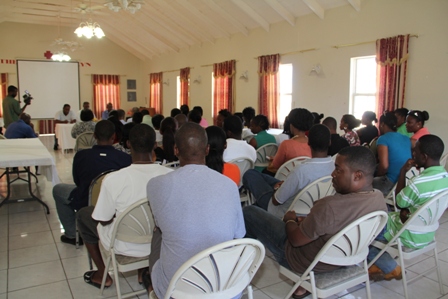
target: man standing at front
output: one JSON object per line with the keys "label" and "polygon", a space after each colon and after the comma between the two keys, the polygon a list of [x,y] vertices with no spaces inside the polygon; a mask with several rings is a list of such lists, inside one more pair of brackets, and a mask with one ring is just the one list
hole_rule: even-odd
{"label": "man standing at front", "polygon": [[9,124],[19,120],[19,116],[25,109],[27,105],[25,105],[21,110],[20,106],[20,102],[14,99],[16,98],[18,92],[17,87],[11,85],[11,86],[8,87],[8,94],[6,98],[4,98],[2,103],[4,123],[4,127],[7,128]]}
{"label": "man standing at front", "polygon": [[181,168],[168,174],[151,179],[147,186],[147,196],[157,225],[161,232],[161,247],[159,252],[152,247],[151,257],[160,253],[160,257],[152,268],[151,276],[154,290],[158,298],[164,298],[169,283],[174,274],[183,263],[196,254],[205,249],[223,242],[244,237],[245,231],[238,189],[235,183],[228,178],[209,168],[205,164],[205,158],[209,151],[206,132],[201,126],[195,123],[186,123],[178,131],[175,136],[175,153],[179,160]]}
{"label": "man standing at front", "polygon": [[[76,113],[73,112],[69,104],[64,104],[63,109],[59,111],[55,114],[54,120],[55,124],[62,123],[75,123],[77,118]],[[55,134],[55,139],[54,150],[58,150],[58,140]]]}

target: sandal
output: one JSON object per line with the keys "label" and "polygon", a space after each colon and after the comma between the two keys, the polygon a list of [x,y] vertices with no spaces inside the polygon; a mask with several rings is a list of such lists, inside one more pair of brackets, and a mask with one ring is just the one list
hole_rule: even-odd
{"label": "sandal", "polygon": [[141,278],[142,276],[142,283],[144,286],[147,291],[150,286],[152,286],[151,277],[151,276],[149,272],[149,268],[147,268],[143,270],[142,273]]}
{"label": "sandal", "polygon": [[306,297],[311,294],[309,291],[305,291],[305,293],[301,295],[297,295],[293,294],[292,297],[294,299],[301,299]]}
{"label": "sandal", "polygon": [[[91,270],[93,271],[88,271],[85,273],[84,274],[84,280],[86,283],[91,285],[99,289],[101,289],[101,284],[99,284],[93,281],[92,280],[93,275],[98,271],[96,270]],[[105,285],[104,287],[105,289],[109,287],[110,286]]]}

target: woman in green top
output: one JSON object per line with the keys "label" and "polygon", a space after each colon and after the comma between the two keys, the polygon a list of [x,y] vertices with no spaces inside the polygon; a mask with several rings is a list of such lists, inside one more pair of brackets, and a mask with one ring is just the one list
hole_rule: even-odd
{"label": "woman in green top", "polygon": [[255,136],[250,140],[249,144],[253,146],[256,150],[257,149],[262,146],[269,143],[276,143],[276,140],[274,136],[266,132],[268,131],[265,130],[269,129],[269,122],[266,116],[260,114],[256,116],[251,120],[250,125],[250,129]]}
{"label": "woman in green top", "polygon": [[412,133],[407,132],[406,125],[406,118],[409,111],[408,109],[404,108],[399,108],[395,110],[394,113],[397,118],[397,132],[408,137],[410,137],[414,134]]}

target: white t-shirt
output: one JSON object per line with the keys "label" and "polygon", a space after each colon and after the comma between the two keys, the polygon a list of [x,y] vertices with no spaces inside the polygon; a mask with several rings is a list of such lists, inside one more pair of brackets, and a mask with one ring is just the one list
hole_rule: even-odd
{"label": "white t-shirt", "polygon": [[244,157],[248,158],[254,161],[255,162],[257,158],[256,150],[255,150],[253,146],[249,145],[246,141],[242,140],[237,140],[232,138],[228,138],[227,141],[227,147],[224,151],[223,155],[223,159],[226,163],[234,159]]}
{"label": "white t-shirt", "polygon": [[[103,180],[98,200],[93,213],[91,217],[98,221],[109,221],[115,215],[117,217],[127,208],[134,203],[146,197],[146,186],[149,180],[160,175],[166,174],[172,171],[172,169],[156,164],[131,164],[130,166],[109,174]],[[115,241],[115,253],[136,257],[141,257],[149,255],[150,251],[148,244],[138,244]],[[100,240],[103,246],[108,250],[111,240],[111,235],[115,221],[110,224],[105,226],[99,223],[97,229]]]}
{"label": "white t-shirt", "polygon": [[70,121],[78,119],[76,115],[76,113],[71,110],[70,109],[69,113],[66,115],[65,116],[62,110],[59,110],[55,115],[54,119],[57,120],[64,121],[66,120],[70,122]]}

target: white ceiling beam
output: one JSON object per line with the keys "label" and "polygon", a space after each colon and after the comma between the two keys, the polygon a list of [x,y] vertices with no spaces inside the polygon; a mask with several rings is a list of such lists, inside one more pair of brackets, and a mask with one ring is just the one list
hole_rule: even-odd
{"label": "white ceiling beam", "polygon": [[263,28],[269,33],[270,27],[269,23],[254,10],[249,6],[245,3],[240,0],[233,0],[231,1],[241,9],[255,21]]}
{"label": "white ceiling beam", "polygon": [[249,32],[249,30],[240,22],[230,14],[228,13],[224,10],[212,0],[203,0],[208,6],[210,8],[216,13],[218,14],[234,27],[240,32],[246,36],[248,36]]}
{"label": "white ceiling beam", "polygon": [[293,26],[295,26],[295,18],[282,4],[277,1],[279,0],[266,0],[264,1],[272,7],[277,13],[289,23]]}
{"label": "white ceiling beam", "polygon": [[325,11],[325,9],[315,0],[302,0],[304,3],[308,5],[308,6],[319,18],[324,19]]}
{"label": "white ceiling beam", "polygon": [[347,0],[356,11],[359,12],[361,11],[361,1],[359,0]]}

